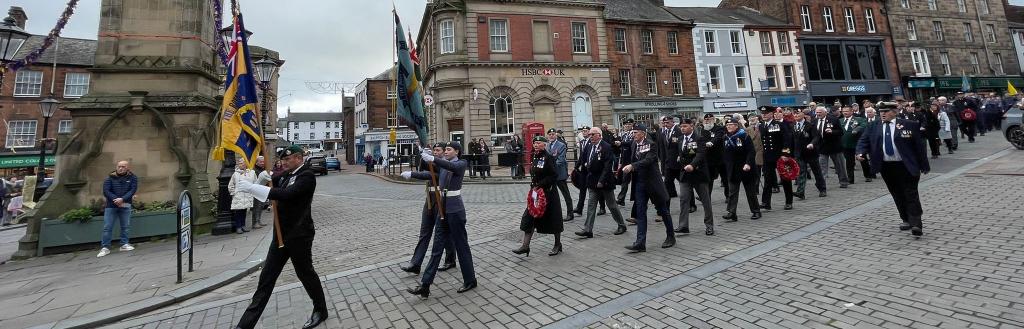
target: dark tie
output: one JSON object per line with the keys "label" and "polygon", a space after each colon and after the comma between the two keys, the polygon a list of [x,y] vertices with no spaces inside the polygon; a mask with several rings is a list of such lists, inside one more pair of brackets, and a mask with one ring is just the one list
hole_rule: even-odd
{"label": "dark tie", "polygon": [[889,156],[895,156],[895,148],[893,143],[892,138],[891,122],[885,122],[884,143],[885,154]]}
{"label": "dark tie", "polygon": [[798,131],[802,131],[802,126],[803,122],[801,121],[802,122],[798,122],[796,130]]}

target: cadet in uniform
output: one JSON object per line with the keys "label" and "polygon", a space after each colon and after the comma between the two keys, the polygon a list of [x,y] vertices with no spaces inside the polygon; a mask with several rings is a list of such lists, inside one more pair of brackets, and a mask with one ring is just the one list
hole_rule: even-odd
{"label": "cadet in uniform", "polygon": [[680,186],[680,228],[674,232],[689,234],[689,213],[694,204],[694,191],[702,201],[704,215],[705,235],[714,235],[713,213],[710,201],[708,163],[706,148],[706,140],[695,132],[693,119],[683,119],[679,125],[679,148],[677,161],[681,167],[679,176]]}
{"label": "cadet in uniform", "polygon": [[[419,238],[412,257],[409,264],[399,267],[403,271],[416,274],[419,274],[422,263],[425,257],[428,245],[433,234],[438,217],[437,212],[437,190],[432,179],[428,178],[426,181],[426,191],[427,197],[421,215],[421,224]],[[450,242],[445,248],[445,261],[438,271],[445,271],[455,267],[455,254],[453,245]],[[432,152],[435,157],[441,156],[444,151],[444,143],[437,143],[432,147]],[[429,167],[427,161],[421,161],[420,171],[428,171]]]}
{"label": "cadet in uniform", "polygon": [[[466,214],[461,196],[461,188],[468,161],[459,158],[463,149],[458,142],[453,141],[446,144],[443,158],[435,158],[430,150],[425,150],[421,156],[424,161],[433,162],[440,168],[438,175],[438,184],[441,189],[444,202],[444,214],[439,221],[440,226],[436,231],[430,260],[418,286],[407,290],[411,294],[427,298],[429,294],[429,288],[435,277],[437,269],[440,264],[444,247],[451,241],[454,246],[463,278],[463,285],[457,292],[462,293],[473,289],[477,287],[472,258],[468,242],[468,236],[466,230]],[[401,177],[406,178],[429,179],[430,174],[426,172],[403,172]]]}
{"label": "cadet in uniform", "polygon": [[[762,193],[762,201],[760,209],[771,210],[771,204],[772,188],[779,185],[779,181],[776,169],[776,163],[781,156],[784,149],[791,149],[792,145],[791,130],[789,124],[785,123],[782,118],[782,113],[778,112],[773,114],[771,119],[762,123],[761,128],[762,143],[764,150],[764,166],[762,167],[765,183]],[[789,184],[790,188],[784,190],[787,202],[787,208],[791,208],[792,192],[791,184]],[[773,110],[766,109],[767,113]]]}
{"label": "cadet in uniform", "polygon": [[656,146],[647,137],[646,125],[639,123],[634,126],[634,141],[632,155],[632,162],[621,169],[625,173],[635,172],[633,178],[634,208],[636,213],[637,231],[637,237],[634,244],[626,247],[632,253],[642,252],[646,251],[647,216],[647,204],[649,200],[654,203],[658,213],[663,219],[667,237],[661,248],[666,248],[674,246],[675,242],[671,215],[668,210],[669,197],[659,167]]}
{"label": "cadet in uniform", "polygon": [[304,163],[302,147],[293,145],[281,151],[278,155],[285,170],[280,174],[273,176],[274,188],[258,185],[242,180],[237,183],[236,189],[250,193],[259,201],[277,200],[276,209],[279,223],[284,242],[284,247],[278,248],[278,238],[275,234],[260,274],[256,290],[250,304],[244,312],[236,328],[248,329],[255,327],[272,294],[277,279],[286,262],[291,259],[296,274],[313,303],[313,312],[302,328],[307,329],[316,327],[328,317],[328,311],[325,297],[319,277],[312,265],[311,250],[315,234],[314,224],[311,215],[311,204],[316,187],[315,174]]}

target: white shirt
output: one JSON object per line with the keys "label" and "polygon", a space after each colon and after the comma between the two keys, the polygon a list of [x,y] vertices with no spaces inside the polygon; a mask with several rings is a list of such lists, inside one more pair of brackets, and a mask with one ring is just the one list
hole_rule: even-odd
{"label": "white shirt", "polygon": [[[902,158],[898,150],[895,146],[896,137],[897,133],[895,119],[890,123],[883,121],[882,124],[882,133],[883,141],[882,149],[883,161],[902,161]],[[894,154],[891,156],[886,153],[885,148],[885,138],[889,138],[892,142]],[[888,126],[891,132],[890,136],[886,137],[885,132],[887,128],[885,127]]]}

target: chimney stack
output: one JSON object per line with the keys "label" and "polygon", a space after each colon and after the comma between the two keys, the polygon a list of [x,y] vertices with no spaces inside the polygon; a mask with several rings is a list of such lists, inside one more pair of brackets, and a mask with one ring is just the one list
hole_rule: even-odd
{"label": "chimney stack", "polygon": [[15,6],[11,6],[8,12],[8,16],[12,17],[15,21],[17,26],[24,30],[27,19],[27,16],[25,12],[21,7]]}

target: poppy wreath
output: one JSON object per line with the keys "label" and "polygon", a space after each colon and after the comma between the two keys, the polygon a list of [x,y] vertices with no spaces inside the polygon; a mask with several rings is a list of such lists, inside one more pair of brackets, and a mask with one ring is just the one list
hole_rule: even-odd
{"label": "poppy wreath", "polygon": [[799,165],[795,159],[791,157],[787,157],[778,159],[776,166],[778,172],[780,176],[783,180],[792,181],[796,180],[798,178],[800,171]]}
{"label": "poppy wreath", "polygon": [[547,204],[547,200],[545,192],[542,187],[534,187],[529,190],[527,198],[527,202],[528,212],[531,217],[538,218],[542,217],[545,213],[546,208]]}

